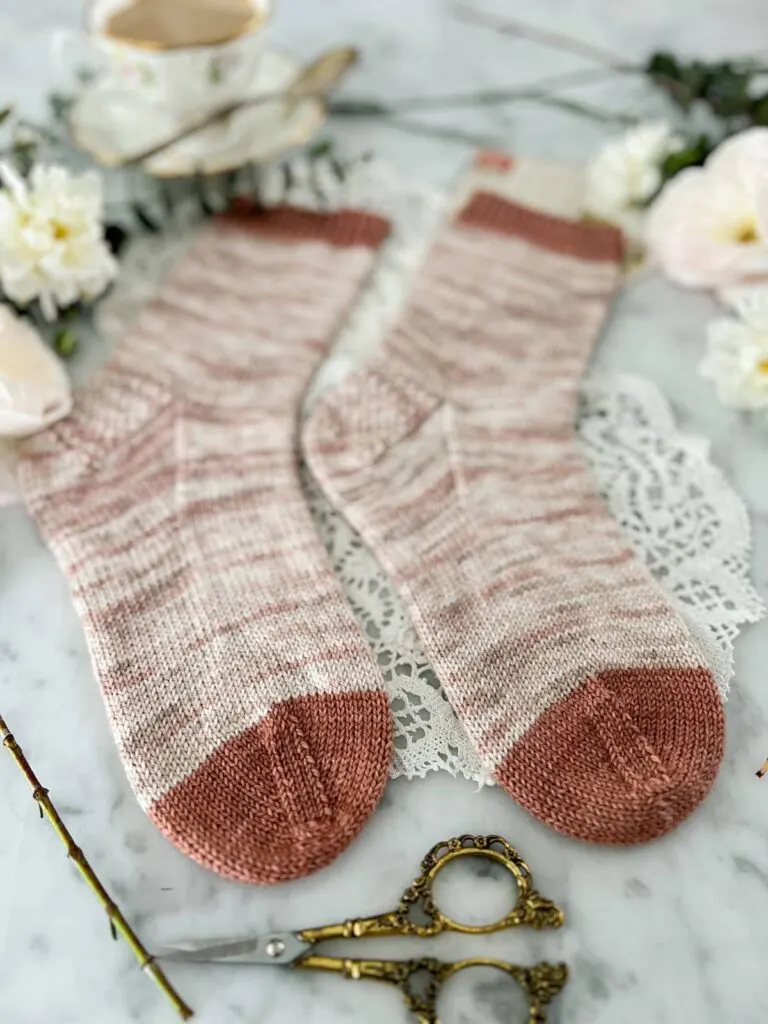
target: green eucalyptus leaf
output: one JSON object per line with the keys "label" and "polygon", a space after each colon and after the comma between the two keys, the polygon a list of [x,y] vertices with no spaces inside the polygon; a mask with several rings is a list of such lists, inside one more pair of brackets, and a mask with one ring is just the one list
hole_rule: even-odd
{"label": "green eucalyptus leaf", "polygon": [[262,169],[256,162],[250,161],[245,169],[246,185],[247,190],[252,193],[259,193],[261,188]]}
{"label": "green eucalyptus leaf", "polygon": [[229,171],[223,176],[222,185],[222,189],[225,208],[228,209],[236,197],[238,192],[238,171]]}
{"label": "green eucalyptus leaf", "polygon": [[216,210],[210,201],[203,179],[199,179],[196,183],[196,194],[199,204],[201,212],[207,217],[215,216]]}
{"label": "green eucalyptus leaf", "polygon": [[371,100],[345,100],[333,100],[329,105],[328,111],[330,116],[351,117],[370,117],[385,116],[391,113],[391,109],[384,104]]}
{"label": "green eucalyptus leaf", "polygon": [[309,173],[310,186],[315,197],[322,203],[326,203],[327,197],[318,177],[318,168],[322,165],[316,160],[310,163],[310,175]]}
{"label": "green eucalyptus leaf", "polygon": [[663,51],[657,51],[651,55],[645,67],[646,74],[655,77],[663,77],[674,81],[679,79],[681,70],[677,60],[673,54]]}
{"label": "green eucalyptus leaf", "polygon": [[62,327],[54,333],[53,344],[54,350],[63,358],[69,358],[75,353],[78,343],[78,336],[73,327]]}
{"label": "green eucalyptus leaf", "polygon": [[751,112],[751,119],[754,124],[760,126],[768,126],[768,93],[756,98],[753,102]]}
{"label": "green eucalyptus leaf", "polygon": [[141,226],[151,233],[159,233],[160,228],[156,221],[152,218],[146,210],[140,203],[137,202],[132,204],[132,208],[134,215]]}
{"label": "green eucalyptus leaf", "polygon": [[104,236],[108,246],[113,255],[118,256],[129,237],[127,232],[120,224],[106,224],[104,231]]}
{"label": "green eucalyptus leaf", "polygon": [[75,74],[76,79],[81,86],[86,86],[92,82],[97,77],[97,72],[91,67],[81,66],[80,68],[76,69]]}
{"label": "green eucalyptus leaf", "polygon": [[35,156],[38,148],[36,140],[26,139],[21,141],[17,140],[12,143],[12,155],[14,164],[20,175],[26,178],[31,171],[34,164]]}
{"label": "green eucalyptus leaf", "polygon": [[10,104],[0,109],[0,126],[12,115],[14,109]]}
{"label": "green eucalyptus leaf", "polygon": [[324,139],[316,142],[310,146],[307,154],[310,161],[315,161],[330,156],[334,149],[334,142],[330,139]]}
{"label": "green eucalyptus leaf", "polygon": [[687,111],[695,101],[703,96],[710,77],[710,68],[698,60],[686,64],[679,61],[674,55],[664,52],[657,52],[650,57],[645,69],[647,74],[654,79],[657,85],[665,91],[676,104]]}
{"label": "green eucalyptus leaf", "polygon": [[170,218],[174,215],[176,206],[173,187],[167,183],[163,182],[160,187],[159,192],[164,211],[167,217]]}
{"label": "green eucalyptus leaf", "polygon": [[751,74],[735,70],[731,64],[724,62],[710,68],[703,90],[703,97],[716,115],[728,118],[741,115],[746,115],[751,112],[752,102],[749,92]]}
{"label": "green eucalyptus leaf", "polygon": [[204,174],[197,172],[191,183],[192,194],[198,205],[201,213],[206,217],[212,216],[215,212],[208,198],[207,191],[207,183]]}
{"label": "green eucalyptus leaf", "polygon": [[331,169],[334,175],[339,182],[342,183],[346,180],[347,175],[347,171],[343,163],[338,159],[334,157],[329,161]]}
{"label": "green eucalyptus leaf", "polygon": [[59,93],[53,93],[48,96],[48,101],[52,116],[55,122],[60,123],[64,122],[72,105],[72,98]]}
{"label": "green eucalyptus leaf", "polygon": [[686,108],[690,106],[694,101],[705,96],[712,76],[711,69],[705,64],[699,61],[695,61],[681,67],[680,86],[676,98],[678,103]]}
{"label": "green eucalyptus leaf", "polygon": [[661,166],[662,177],[665,182],[686,168],[702,165],[716,145],[706,135],[702,134],[683,147],[668,154]]}

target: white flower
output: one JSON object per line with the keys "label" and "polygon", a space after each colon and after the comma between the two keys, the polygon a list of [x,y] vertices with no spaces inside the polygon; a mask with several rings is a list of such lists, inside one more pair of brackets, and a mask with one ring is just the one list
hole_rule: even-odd
{"label": "white flower", "polygon": [[715,382],[718,397],[725,405],[744,410],[768,410],[768,288],[754,288],[730,292],[728,298],[739,318],[722,318],[710,323],[708,330],[708,351],[699,368],[701,375]]}
{"label": "white flower", "polygon": [[681,141],[667,124],[648,122],[605,144],[586,170],[586,186],[585,213],[621,228],[630,240],[637,241],[642,238],[646,205],[662,184],[661,166],[666,156],[680,146]]}
{"label": "white flower", "polygon": [[752,128],[738,134],[722,143],[702,167],[688,168],[668,182],[649,212],[647,238],[649,254],[673,281],[691,287],[723,288],[768,277],[768,128]]}
{"label": "white flower", "polygon": [[14,315],[8,306],[0,306],[0,437],[23,437],[45,428],[70,412],[72,405],[70,383],[62,364],[31,326]]}
{"label": "white flower", "polygon": [[38,298],[45,317],[54,320],[57,308],[64,308],[81,299],[89,301],[100,295],[117,273],[117,264],[103,238],[103,204],[100,177],[92,171],[75,177],[62,167],[38,165],[32,171],[29,184],[25,183],[10,166],[0,163],[0,178],[6,187],[0,194],[0,283],[7,297],[22,307]]}

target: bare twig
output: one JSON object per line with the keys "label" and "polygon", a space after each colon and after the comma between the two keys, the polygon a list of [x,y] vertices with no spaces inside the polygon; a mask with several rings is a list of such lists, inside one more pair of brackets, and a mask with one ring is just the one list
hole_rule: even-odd
{"label": "bare twig", "polygon": [[586,118],[604,123],[616,124],[628,127],[636,125],[640,120],[637,116],[610,111],[577,101],[551,95],[541,95],[533,99],[545,105]]}
{"label": "bare twig", "polygon": [[[402,117],[408,114],[466,107],[491,106],[523,101],[537,102],[598,121],[626,125],[635,123],[637,119],[630,116],[608,111],[577,101],[554,95],[554,90],[600,81],[617,73],[615,69],[589,68],[550,76],[530,85],[521,87],[489,89],[435,96],[420,96],[397,99],[388,105],[376,100],[345,98],[333,101],[329,104],[329,114],[339,117],[384,118],[392,125],[408,132],[461,140],[473,144],[487,144],[487,140],[457,129],[437,127]],[[640,69],[626,69],[633,72]]]}
{"label": "bare twig", "polygon": [[386,116],[384,120],[386,124],[393,128],[416,136],[437,138],[449,141],[459,142],[479,148],[487,148],[497,144],[499,140],[490,135],[484,135],[446,126],[434,125],[395,116]]}
{"label": "bare twig", "polygon": [[759,779],[768,773],[768,759],[766,759],[761,768],[755,773]]}
{"label": "bare twig", "polygon": [[633,66],[616,55],[595,45],[553,30],[541,28],[515,19],[503,18],[487,12],[478,11],[464,3],[459,2],[454,7],[454,13],[458,19],[466,23],[482,26],[512,37],[527,40],[551,48],[577,55],[614,70],[624,70]]}
{"label": "bare twig", "polygon": [[413,112],[490,105],[500,105],[511,102],[527,101],[537,103],[600,122],[630,126],[638,122],[636,117],[609,111],[574,100],[544,92],[538,87],[515,90],[486,90],[478,92],[438,97],[423,97],[394,102],[391,106],[364,99],[344,99],[330,103],[329,112],[332,116],[351,118],[381,118],[391,126],[410,133],[443,138],[483,146],[494,140],[456,128],[429,124],[402,116]]}
{"label": "bare twig", "polygon": [[[454,108],[464,106],[489,105],[503,104],[512,101],[544,98],[549,99],[552,91],[603,81],[614,76],[618,70],[613,68],[586,68],[550,76],[528,85],[511,88],[501,88],[481,90],[469,93],[459,93],[440,96],[419,96],[395,100],[389,109],[399,112],[410,112],[438,109],[445,107]],[[641,68],[628,68],[621,71],[641,72]]]}
{"label": "bare twig", "polygon": [[39,806],[41,817],[46,817],[66,849],[68,855],[106,912],[114,939],[119,934],[130,948],[143,970],[151,977],[163,994],[170,1002],[181,1019],[187,1020],[194,1014],[173,988],[160,967],[155,963],[101,883],[64,824],[48,795],[48,790],[43,787],[3,719],[0,715],[0,738],[33,791],[33,797]]}

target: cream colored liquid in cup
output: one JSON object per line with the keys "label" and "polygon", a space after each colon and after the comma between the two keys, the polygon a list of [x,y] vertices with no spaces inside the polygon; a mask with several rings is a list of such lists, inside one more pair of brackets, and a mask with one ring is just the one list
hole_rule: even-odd
{"label": "cream colored liquid in cup", "polygon": [[220,44],[239,36],[255,27],[254,22],[259,17],[251,0],[134,0],[111,13],[104,23],[104,34],[136,45],[163,50]]}

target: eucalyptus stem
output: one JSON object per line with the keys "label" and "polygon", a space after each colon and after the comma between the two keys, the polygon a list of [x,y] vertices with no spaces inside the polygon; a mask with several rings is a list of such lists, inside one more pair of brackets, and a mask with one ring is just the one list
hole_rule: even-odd
{"label": "eucalyptus stem", "polygon": [[[410,113],[414,111],[466,106],[503,104],[515,100],[550,98],[550,90],[567,88],[599,82],[617,73],[617,69],[609,68],[586,68],[550,76],[528,85],[511,88],[500,88],[480,90],[474,92],[449,94],[441,96],[419,96],[396,100],[389,110]],[[621,71],[642,72],[642,68],[629,67]]]}
{"label": "eucalyptus stem", "polygon": [[350,118],[382,118],[390,125],[415,134],[457,139],[473,144],[488,145],[488,140],[463,130],[427,124],[401,116],[415,112],[423,112],[525,101],[535,102],[604,123],[612,123],[627,126],[637,123],[636,117],[606,110],[578,101],[543,92],[540,86],[513,90],[486,90],[470,93],[433,97],[420,97],[400,101],[387,105],[375,100],[349,98],[331,102],[328,109],[330,116]]}
{"label": "eucalyptus stem", "polygon": [[524,39],[551,48],[577,55],[614,70],[625,70],[632,66],[618,56],[593,44],[554,30],[546,29],[523,22],[519,20],[496,16],[490,13],[478,11],[463,3],[457,3],[454,8],[454,13],[459,20],[476,24],[515,38]]}
{"label": "eucalyptus stem", "polygon": [[481,149],[491,147],[499,141],[490,135],[484,135],[446,126],[428,124],[424,122],[415,121],[393,115],[384,117],[384,121],[388,126],[404,132],[422,137],[429,137],[464,143]]}
{"label": "eucalyptus stem", "polygon": [[60,817],[48,795],[48,790],[41,784],[3,718],[0,715],[0,738],[33,791],[33,797],[38,804],[41,817],[46,817],[66,849],[68,858],[75,864],[79,872],[106,912],[113,937],[121,936],[136,957],[142,970],[149,975],[172,1006],[181,1019],[186,1020],[193,1016],[193,1012],[184,1002],[172,986],[161,969],[144,947],[101,883]]}
{"label": "eucalyptus stem", "polygon": [[768,772],[768,759],[766,759],[761,768],[755,773],[759,779],[765,776]]}
{"label": "eucalyptus stem", "polygon": [[605,110],[579,101],[572,100],[562,97],[543,95],[536,100],[546,106],[550,106],[583,117],[604,123],[616,124],[628,127],[638,124],[639,120],[637,116]]}
{"label": "eucalyptus stem", "polygon": [[[604,110],[579,101],[556,96],[553,91],[602,81],[618,73],[645,74],[645,69],[639,66],[628,65],[621,67],[585,68],[549,76],[529,85],[510,88],[498,88],[432,96],[414,96],[394,100],[390,105],[374,99],[358,98],[344,98],[330,102],[329,114],[339,117],[384,118],[412,132],[422,127],[418,122],[395,120],[404,115],[421,112],[457,109],[464,107],[491,106],[523,101],[537,102],[604,122],[627,125],[636,123],[637,118]],[[476,139],[463,133],[468,142]],[[424,134],[437,134],[429,128]]]}

